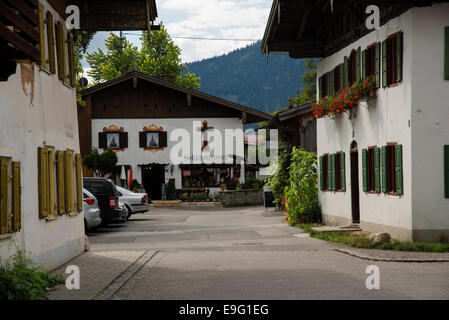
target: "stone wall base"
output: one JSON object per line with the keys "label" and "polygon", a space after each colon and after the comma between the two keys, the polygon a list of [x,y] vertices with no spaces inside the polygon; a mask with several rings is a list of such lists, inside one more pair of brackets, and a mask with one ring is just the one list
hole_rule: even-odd
{"label": "stone wall base", "polygon": [[220,201],[223,207],[231,207],[246,206],[259,205],[263,205],[264,201],[263,200],[263,190],[231,190],[227,191],[223,191],[219,192]]}

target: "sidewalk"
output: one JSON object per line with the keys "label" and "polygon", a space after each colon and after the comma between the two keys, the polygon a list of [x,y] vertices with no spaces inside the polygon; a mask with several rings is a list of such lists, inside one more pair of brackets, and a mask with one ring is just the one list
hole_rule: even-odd
{"label": "sidewalk", "polygon": [[[120,289],[120,283],[125,282],[136,272],[139,270],[139,262],[144,258],[151,257],[155,252],[141,250],[136,251],[92,251],[82,254],[54,271],[53,274],[61,274],[65,280],[69,274],[65,274],[66,267],[70,265],[78,266],[80,270],[80,290],[68,290],[64,284],[58,286],[52,291],[48,293],[47,297],[51,300],[78,300],[107,299],[117,291],[109,285],[112,283]],[[104,291],[109,294],[106,297]]]}
{"label": "sidewalk", "polygon": [[420,252],[402,251],[387,250],[367,249],[355,248],[342,245],[334,249],[339,252],[363,259],[375,261],[398,262],[449,262],[449,253]]}

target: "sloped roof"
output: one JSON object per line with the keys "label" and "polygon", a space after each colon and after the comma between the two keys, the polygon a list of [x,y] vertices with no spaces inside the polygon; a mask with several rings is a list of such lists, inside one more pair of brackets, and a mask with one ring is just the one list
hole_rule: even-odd
{"label": "sloped roof", "polygon": [[85,89],[80,92],[83,97],[87,96],[123,82],[137,78],[151,83],[160,86],[183,93],[224,106],[228,108],[234,109],[246,114],[250,119],[245,123],[251,123],[269,120],[272,120],[272,115],[256,109],[248,107],[214,96],[195,90],[183,87],[164,80],[159,79],[149,76],[138,70],[130,70],[130,71],[114,79],[101,83],[89,88]]}

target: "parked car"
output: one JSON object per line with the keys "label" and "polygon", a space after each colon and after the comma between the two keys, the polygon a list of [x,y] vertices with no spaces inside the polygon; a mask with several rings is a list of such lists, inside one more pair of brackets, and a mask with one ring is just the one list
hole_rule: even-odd
{"label": "parked car", "polygon": [[83,208],[84,214],[85,232],[100,225],[102,221],[100,214],[100,210],[98,206],[98,201],[96,197],[89,191],[83,187]]}
{"label": "parked car", "polygon": [[97,198],[100,211],[100,215],[102,220],[102,225],[106,225],[110,223],[117,222],[121,222],[126,221],[128,213],[125,206],[119,206],[118,192],[115,185],[112,181],[105,178],[89,178],[85,177],[87,178],[83,178],[83,187],[89,191]]}
{"label": "parked car", "polygon": [[136,193],[128,190],[121,187],[117,186],[117,189],[119,193],[119,201],[123,202],[127,209],[128,210],[128,214],[127,218],[129,218],[132,214],[146,212],[149,210],[148,198],[146,193]]}

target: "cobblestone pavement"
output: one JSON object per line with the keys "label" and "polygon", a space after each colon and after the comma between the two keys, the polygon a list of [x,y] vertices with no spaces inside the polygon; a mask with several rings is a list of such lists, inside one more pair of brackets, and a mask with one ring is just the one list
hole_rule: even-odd
{"label": "cobblestone pavement", "polygon": [[[81,290],[67,290],[64,286],[60,286],[48,296],[52,299],[267,299],[449,299],[449,262],[429,263],[404,263],[361,259],[350,254],[336,251],[347,247],[311,238],[300,229],[288,227],[281,214],[265,211],[260,207],[220,208],[185,210],[170,208],[152,208],[148,213],[135,215],[126,223],[99,229],[89,235],[92,250],[66,264],[79,265],[81,276]],[[380,273],[380,290],[368,290],[365,285],[368,275],[365,270],[371,265],[379,266]],[[63,275],[66,265],[54,271]]]}

